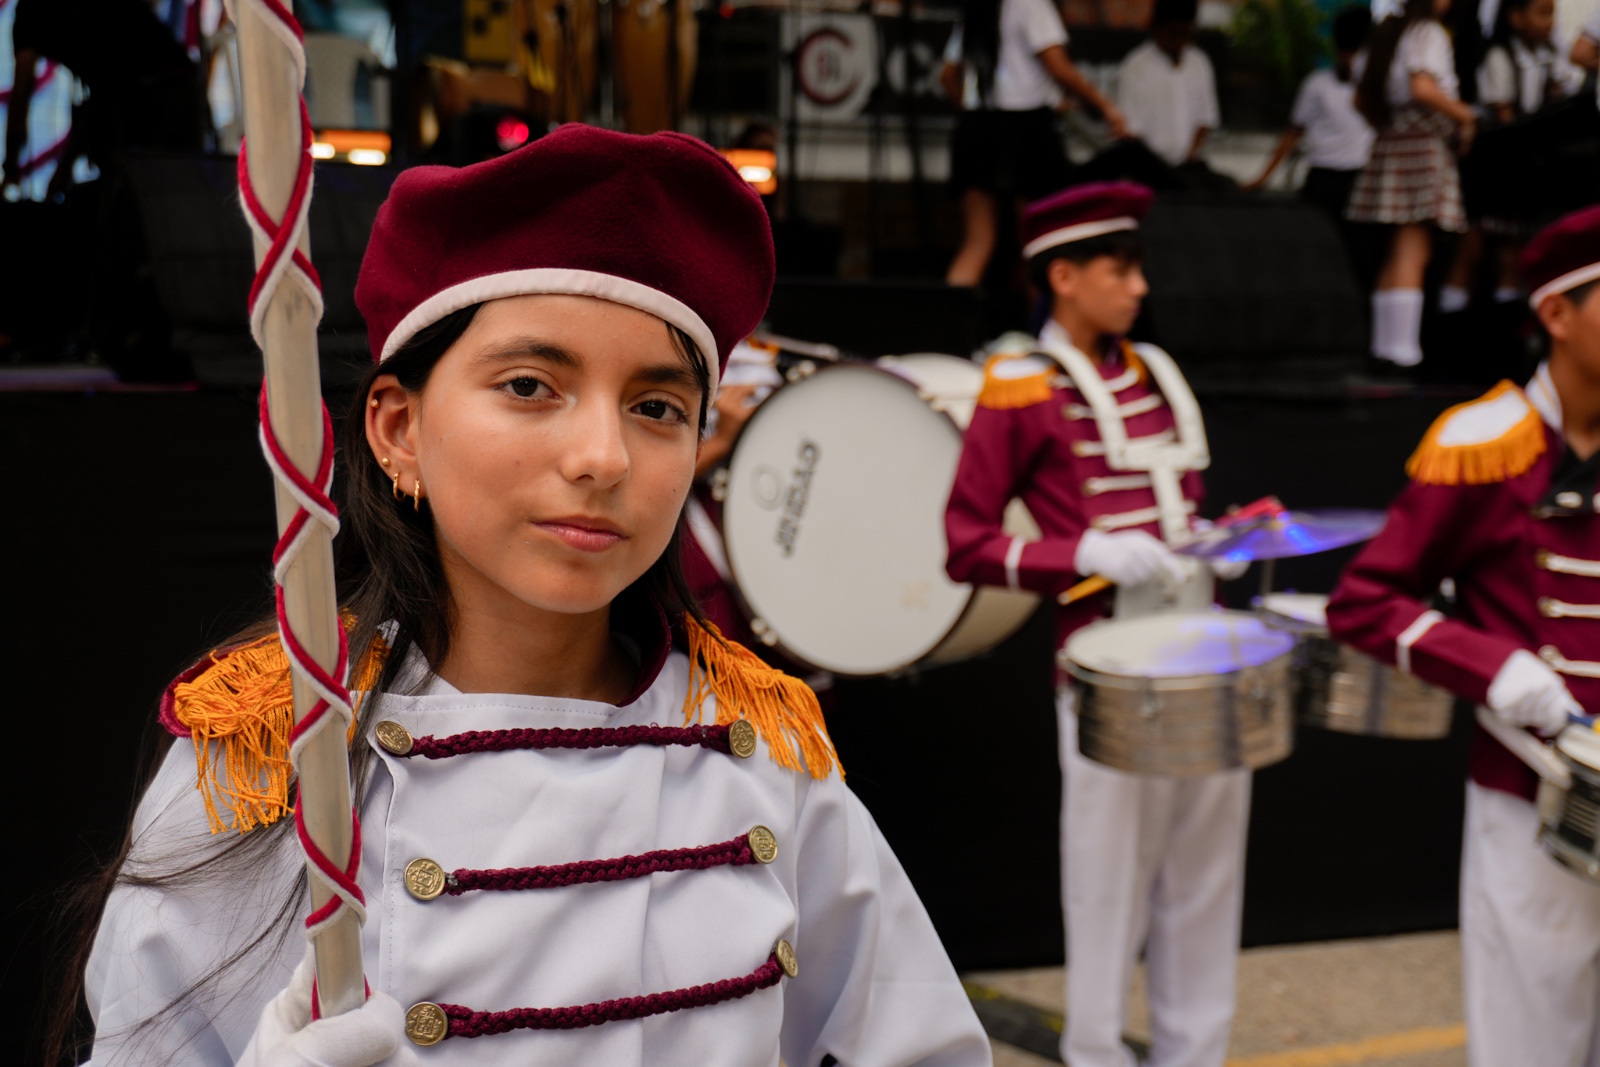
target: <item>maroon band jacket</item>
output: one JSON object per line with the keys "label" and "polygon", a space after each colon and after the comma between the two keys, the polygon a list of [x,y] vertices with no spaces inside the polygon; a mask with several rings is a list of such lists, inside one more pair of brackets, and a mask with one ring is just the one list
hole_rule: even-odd
{"label": "maroon band jacket", "polygon": [[[1074,560],[1082,534],[1091,527],[1105,532],[1139,529],[1160,537],[1155,498],[1148,473],[1111,470],[1092,411],[1058,364],[1041,354],[993,358],[963,448],[945,517],[948,548],[946,570],[953,581],[1028,590],[1053,598],[1086,577],[1075,572]],[[1134,347],[1123,344],[1099,364],[1100,374],[1117,399],[1129,439],[1170,438],[1176,434],[1173,413],[1150,381]],[[1057,609],[1057,648],[1077,629],[1107,615],[1112,597],[1103,593]],[[1003,530],[1003,512],[1014,497],[1022,499],[1042,532],[1037,542],[1014,537]],[[1199,475],[1190,471],[1182,482],[1192,515],[1204,492]]]}
{"label": "maroon band jacket", "polygon": [[[1478,400],[1448,410],[1434,423],[1407,467],[1413,481],[1392,504],[1384,530],[1350,563],[1330,599],[1326,616],[1332,637],[1471,701],[1484,704],[1490,684],[1512,651],[1533,650],[1562,675],[1574,697],[1589,711],[1600,711],[1600,519],[1596,515],[1600,455],[1581,462],[1568,450],[1561,435],[1559,403],[1543,367],[1525,392],[1505,381]],[[1471,775],[1478,784],[1533,799],[1538,788],[1535,773],[1479,727],[1474,742]],[[1457,605],[1448,619],[1429,606],[1445,578],[1454,581]]]}

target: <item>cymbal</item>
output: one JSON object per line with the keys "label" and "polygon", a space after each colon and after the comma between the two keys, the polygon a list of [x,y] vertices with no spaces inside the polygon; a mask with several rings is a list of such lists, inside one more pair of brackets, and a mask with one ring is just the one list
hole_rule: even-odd
{"label": "cymbal", "polygon": [[1382,529],[1385,519],[1384,511],[1369,509],[1307,509],[1284,511],[1231,525],[1220,525],[1197,536],[1193,542],[1175,550],[1182,554],[1209,560],[1270,560],[1315,554],[1369,540]]}

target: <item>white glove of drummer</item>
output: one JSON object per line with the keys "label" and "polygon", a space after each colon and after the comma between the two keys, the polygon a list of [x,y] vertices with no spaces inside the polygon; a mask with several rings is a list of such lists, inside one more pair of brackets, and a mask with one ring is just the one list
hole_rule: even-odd
{"label": "white glove of drummer", "polygon": [[1583,708],[1570,693],[1561,677],[1538,657],[1525,650],[1517,650],[1510,655],[1491,683],[1487,696],[1487,705],[1504,720],[1513,725],[1531,727],[1547,737],[1556,735],[1567,726],[1569,714],[1583,714]]}
{"label": "white glove of drummer", "polygon": [[1183,561],[1161,540],[1141,530],[1131,530],[1108,534],[1097,530],[1088,530],[1082,535],[1074,559],[1074,567],[1081,576],[1099,575],[1120,586],[1136,586],[1164,576],[1174,583],[1183,581],[1188,576]]}
{"label": "white glove of drummer", "polygon": [[339,1015],[311,1021],[311,996],[314,973],[313,955],[308,946],[306,958],[296,969],[288,986],[264,1007],[254,1034],[235,1067],[416,1067],[420,1062],[404,1035],[404,1011],[392,997],[375,990],[361,1008]]}

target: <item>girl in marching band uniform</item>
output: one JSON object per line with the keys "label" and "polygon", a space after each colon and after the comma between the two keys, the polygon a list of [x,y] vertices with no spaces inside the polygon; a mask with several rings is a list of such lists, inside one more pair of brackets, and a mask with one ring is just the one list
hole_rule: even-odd
{"label": "girl in marching band uniform", "polygon": [[345,427],[347,623],[361,704],[349,743],[357,789],[368,1001],[359,1010],[321,1020],[294,920],[308,911],[303,861],[290,832],[289,677],[276,636],[230,642],[174,681],[161,705],[171,744],[140,804],[87,961],[84,992],[98,1028],[92,1062],[357,1067],[381,1062],[797,1065],[988,1064],[988,1044],[919,901],[873,821],[845,785],[812,693],[718,636],[687,595],[678,562],[679,525],[721,363],[763,314],[774,275],[770,236],[759,199],[705,144],[674,133],[641,138],[571,124],[512,154],[460,170],[427,166],[402,173],[377,219],[356,290],[376,358]]}
{"label": "girl in marching band uniform", "polygon": [[1466,228],[1458,169],[1450,144],[1452,137],[1463,151],[1470,143],[1476,123],[1474,110],[1460,101],[1451,42],[1439,19],[1448,11],[1450,0],[1408,0],[1403,13],[1386,19],[1373,33],[1366,66],[1357,90],[1357,105],[1378,133],[1368,161],[1352,191],[1347,217],[1354,222],[1386,224],[1395,228],[1390,250],[1372,297],[1372,353],[1387,364],[1410,368],[1421,361],[1420,335],[1424,300],[1422,285],[1431,250],[1431,228],[1460,232]]}

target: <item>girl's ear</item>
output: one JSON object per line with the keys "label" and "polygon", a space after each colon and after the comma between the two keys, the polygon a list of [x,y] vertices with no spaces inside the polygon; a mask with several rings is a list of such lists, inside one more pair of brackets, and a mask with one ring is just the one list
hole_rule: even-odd
{"label": "girl's ear", "polygon": [[381,375],[375,379],[368,395],[365,424],[366,436],[374,461],[380,463],[387,477],[416,477],[418,469],[416,442],[420,411],[421,394],[406,391],[394,375]]}

